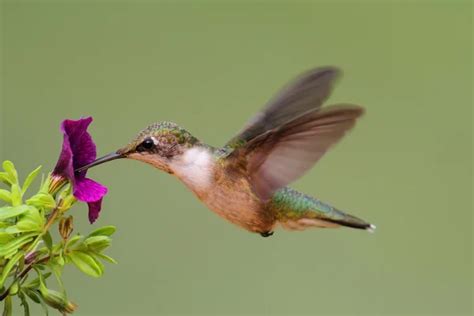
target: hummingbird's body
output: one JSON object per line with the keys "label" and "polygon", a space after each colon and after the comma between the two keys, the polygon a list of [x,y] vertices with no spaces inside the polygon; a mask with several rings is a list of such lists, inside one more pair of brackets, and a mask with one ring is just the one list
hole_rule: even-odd
{"label": "hummingbird's body", "polygon": [[226,160],[226,150],[209,147],[198,144],[184,152],[181,159],[171,165],[170,173],[174,174],[210,209],[228,221],[250,231],[264,234],[272,231],[278,223],[287,229],[300,230],[313,226],[318,227],[335,227],[341,224],[357,228],[367,228],[368,223],[339,211],[331,206],[309,196],[298,192],[288,187],[283,188],[275,192],[271,199],[267,201],[263,201],[253,192],[251,182],[245,168],[241,168]]}
{"label": "hummingbird's body", "polygon": [[221,156],[223,152],[209,147],[200,147],[199,145],[190,149],[184,153],[184,163],[173,163],[170,170],[210,209],[227,220],[252,232],[267,232],[271,231],[274,224],[275,218],[271,212],[265,212],[265,203],[256,196],[252,191],[251,185],[244,170],[233,165],[226,160],[226,158]]}
{"label": "hummingbird's body", "polygon": [[333,207],[307,195],[297,192],[286,185],[298,178],[317,162],[322,155],[350,129],[354,126],[356,119],[364,112],[360,106],[346,104],[321,108],[322,102],[328,97],[339,71],[333,67],[315,69],[305,74],[286,88],[274,99],[236,136],[220,149],[204,144],[184,129],[173,123],[167,122],[156,123],[143,130],[129,145],[80,169],[84,169],[117,158],[129,158],[142,161],[177,177],[210,209],[227,220],[249,231],[259,233],[265,237],[271,235],[277,223],[290,230],[302,230],[309,227],[333,227],[344,226],[372,231],[374,226],[358,218],[338,210]]}

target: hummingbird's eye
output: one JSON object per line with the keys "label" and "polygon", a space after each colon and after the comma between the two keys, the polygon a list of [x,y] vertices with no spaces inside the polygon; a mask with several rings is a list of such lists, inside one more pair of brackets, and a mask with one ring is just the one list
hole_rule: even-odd
{"label": "hummingbird's eye", "polygon": [[152,149],[154,147],[154,143],[152,139],[151,138],[147,138],[137,147],[137,151],[142,152],[142,151],[146,151]]}

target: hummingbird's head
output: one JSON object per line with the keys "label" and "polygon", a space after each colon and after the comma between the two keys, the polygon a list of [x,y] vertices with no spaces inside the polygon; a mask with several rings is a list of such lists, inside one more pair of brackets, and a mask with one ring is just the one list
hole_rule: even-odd
{"label": "hummingbird's head", "polygon": [[75,170],[81,171],[89,168],[115,159],[126,158],[142,161],[152,165],[157,168],[167,172],[171,174],[170,164],[177,156],[181,156],[186,150],[200,142],[187,131],[176,124],[171,122],[159,122],[149,126],[138,134],[130,143],[116,151],[107,155],[97,159],[90,164]]}
{"label": "hummingbird's head", "polygon": [[137,135],[135,139],[126,146],[118,150],[117,153],[128,158],[145,162],[167,172],[171,172],[169,165],[174,158],[183,154],[184,151],[198,143],[198,140],[187,131],[176,124],[171,122],[160,122],[149,126]]}

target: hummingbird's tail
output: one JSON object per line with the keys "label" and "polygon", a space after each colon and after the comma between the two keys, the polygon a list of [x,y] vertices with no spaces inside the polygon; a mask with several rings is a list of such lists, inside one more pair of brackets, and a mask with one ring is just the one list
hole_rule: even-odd
{"label": "hummingbird's tail", "polygon": [[303,230],[312,227],[333,228],[343,226],[353,228],[366,230],[374,233],[376,226],[369,223],[362,219],[339,210],[323,202],[312,197],[287,187],[276,192],[270,204],[277,217],[280,224],[285,228],[291,230]]}

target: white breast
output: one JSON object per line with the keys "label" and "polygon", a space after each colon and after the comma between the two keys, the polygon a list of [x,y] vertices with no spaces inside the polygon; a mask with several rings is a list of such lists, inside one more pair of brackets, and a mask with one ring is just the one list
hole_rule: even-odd
{"label": "white breast", "polygon": [[170,165],[174,173],[189,187],[193,190],[199,191],[208,187],[212,184],[212,177],[214,164],[214,160],[211,153],[207,148],[201,147],[189,148],[179,157],[174,160]]}

